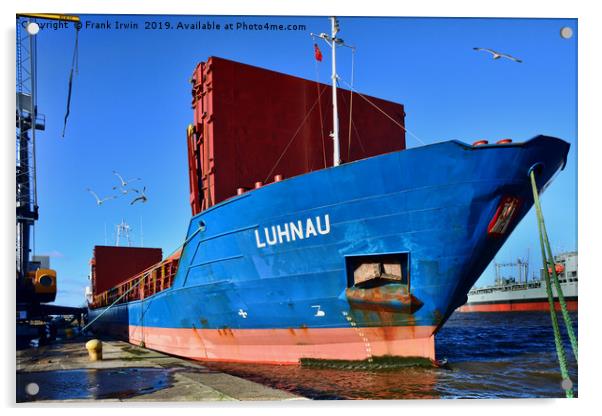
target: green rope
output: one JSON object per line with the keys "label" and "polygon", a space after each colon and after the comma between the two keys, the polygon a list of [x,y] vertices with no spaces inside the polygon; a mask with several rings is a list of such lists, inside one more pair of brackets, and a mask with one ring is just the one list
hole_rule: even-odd
{"label": "green rope", "polygon": [[[541,227],[543,234],[543,240],[545,244],[547,257],[551,264],[552,275],[565,325],[570,340],[573,353],[575,360],[578,360],[578,343],[573,328],[572,321],[568,312],[564,296],[555,267],[554,260],[543,216],[539,199],[537,197],[536,208],[538,218],[541,222]],[[532,171],[531,174],[532,186],[534,182],[534,175]]]}
{"label": "green rope", "polygon": [[555,309],[550,278],[550,274],[548,268],[548,261],[546,257],[546,246],[544,242],[545,228],[543,221],[543,217],[539,200],[538,191],[533,170],[531,170],[530,174],[534,203],[536,210],[538,224],[539,236],[547,295],[550,309],[550,315],[553,328],[556,350],[558,358],[563,385],[567,398],[573,398],[573,393],[572,384],[568,373],[566,355],[562,341],[559,325]]}
{"label": "green rope", "polygon": [[563,293],[554,264],[553,257],[543,217],[542,215],[541,219],[544,241],[546,246],[547,256],[551,266],[553,279],[561,309],[561,311],[570,341],[575,360],[578,360],[578,343],[573,328],[572,321],[568,312],[568,311]]}

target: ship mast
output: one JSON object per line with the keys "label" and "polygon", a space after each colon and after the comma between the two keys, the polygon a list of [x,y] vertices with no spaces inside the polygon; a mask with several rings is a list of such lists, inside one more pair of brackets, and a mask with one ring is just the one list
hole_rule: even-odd
{"label": "ship mast", "polygon": [[333,140],[333,166],[339,166],[341,163],[340,152],[339,129],[337,94],[337,85],[338,77],[336,69],[336,45],[351,47],[345,44],[343,40],[337,37],[339,30],[339,24],[337,18],[333,16],[331,18],[331,36],[325,33],[321,33],[318,35],[311,33],[312,37],[316,36],[322,39],[331,47],[332,67],[332,73],[331,77],[332,81],[332,95],[333,117],[333,129],[330,135]]}
{"label": "ship mast", "polygon": [[332,53],[332,93],[333,115],[333,130],[332,134],[333,144],[333,166],[340,166],[340,152],[339,129],[338,109],[337,102],[337,83],[336,60],[336,47],[337,41],[342,42],[342,40],[337,39],[336,36],[339,30],[339,26],[336,17],[332,16],[331,19],[331,35],[330,42]]}

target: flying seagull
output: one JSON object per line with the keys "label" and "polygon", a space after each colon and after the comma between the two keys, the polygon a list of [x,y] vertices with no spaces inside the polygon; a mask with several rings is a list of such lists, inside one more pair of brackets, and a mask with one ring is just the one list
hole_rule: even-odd
{"label": "flying seagull", "polygon": [[514,61],[518,63],[522,63],[522,60],[519,59],[510,55],[499,52],[496,51],[491,49],[485,48],[474,47],[473,49],[476,51],[484,51],[489,53],[492,54],[494,60],[495,59],[506,58],[510,60]]}
{"label": "flying seagull", "polygon": [[101,205],[108,200],[114,199],[117,197],[115,196],[108,196],[104,198],[99,198],[97,194],[89,188],[85,189],[90,193],[92,194],[92,195],[96,200],[97,206],[99,206]]}
{"label": "flying seagull", "polygon": [[[113,174],[118,177],[119,180],[121,184],[121,188],[126,188],[129,183],[141,180],[141,178],[133,178],[128,180],[124,180],[122,176],[116,171],[113,171]],[[112,188],[114,189],[118,188],[116,187]]]}
{"label": "flying seagull", "polygon": [[145,194],[146,187],[143,187],[142,191],[140,191],[136,189],[131,189],[136,192],[140,194],[141,195],[137,197],[129,204],[132,205],[136,203],[136,202],[141,201],[142,203],[146,203],[148,200],[147,196]]}
{"label": "flying seagull", "polygon": [[119,186],[113,186],[112,190],[117,190],[124,195],[126,195],[132,191],[132,189],[127,189],[123,187]]}

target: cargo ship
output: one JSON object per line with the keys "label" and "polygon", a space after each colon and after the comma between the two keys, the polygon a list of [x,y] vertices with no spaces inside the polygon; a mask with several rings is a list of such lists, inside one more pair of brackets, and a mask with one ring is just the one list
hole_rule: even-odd
{"label": "cargo ship", "polygon": [[[528,262],[519,260],[514,263],[496,264],[496,277],[493,285],[471,289],[468,294],[468,299],[466,304],[458,308],[458,312],[497,312],[530,311],[550,311],[547,294],[547,288],[543,273],[543,268],[539,270],[539,276],[528,279]],[[578,311],[578,292],[577,251],[558,254],[554,256],[554,264],[568,311]],[[500,270],[506,266],[510,266],[518,271],[517,276],[504,277]],[[556,289],[552,283],[552,291],[554,298],[556,311],[560,310]]]}
{"label": "cargo ship", "polygon": [[[533,203],[528,173],[535,169],[540,193],[565,165],[569,144],[557,138],[538,136],[523,142],[479,140],[471,145],[455,140],[406,149],[404,105],[312,81],[212,56],[195,68],[191,79],[194,122],[188,127],[187,136],[192,217],[182,246],[158,263],[160,253],[140,248],[94,247],[89,315],[91,329],[112,334],[149,348],[197,360],[295,364],[304,359],[370,360],[380,356],[422,357],[435,360],[435,334],[457,308],[466,302],[467,293]],[[332,49],[333,77],[336,81],[335,50],[340,43],[334,19],[332,35],[319,35]]]}

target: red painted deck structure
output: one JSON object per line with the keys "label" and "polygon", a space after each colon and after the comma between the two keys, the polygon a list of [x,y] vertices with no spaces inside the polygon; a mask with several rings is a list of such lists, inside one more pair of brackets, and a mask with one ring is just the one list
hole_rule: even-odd
{"label": "red painted deck structure", "polygon": [[91,261],[91,276],[93,292],[96,295],[109,289],[130,278],[141,271],[162,260],[162,250],[158,248],[149,248],[114,246],[95,246],[93,257]]}
{"label": "red painted deck structure", "polygon": [[162,250],[155,248],[95,246],[94,251],[94,257],[91,261],[92,273],[93,300],[90,306],[94,308],[110,305],[119,299],[119,304],[135,300],[141,300],[171,286],[176,273],[181,251],[181,249],[162,261]]}
{"label": "red painted deck structure", "polygon": [[[332,93],[331,86],[273,71],[215,57],[211,57],[196,67],[192,75],[194,122],[188,129],[188,149],[190,188],[190,201],[193,215],[237,194],[237,190],[254,189],[256,182],[263,182],[257,186],[273,182],[276,175],[282,175],[283,179],[332,166],[333,142],[329,135],[332,130]],[[403,105],[364,95],[370,102],[355,93],[338,88],[341,158],[347,162],[405,149],[405,133],[403,129],[405,115]],[[351,135],[349,135],[349,111],[352,107]],[[386,115],[373,105],[377,105]]]}

